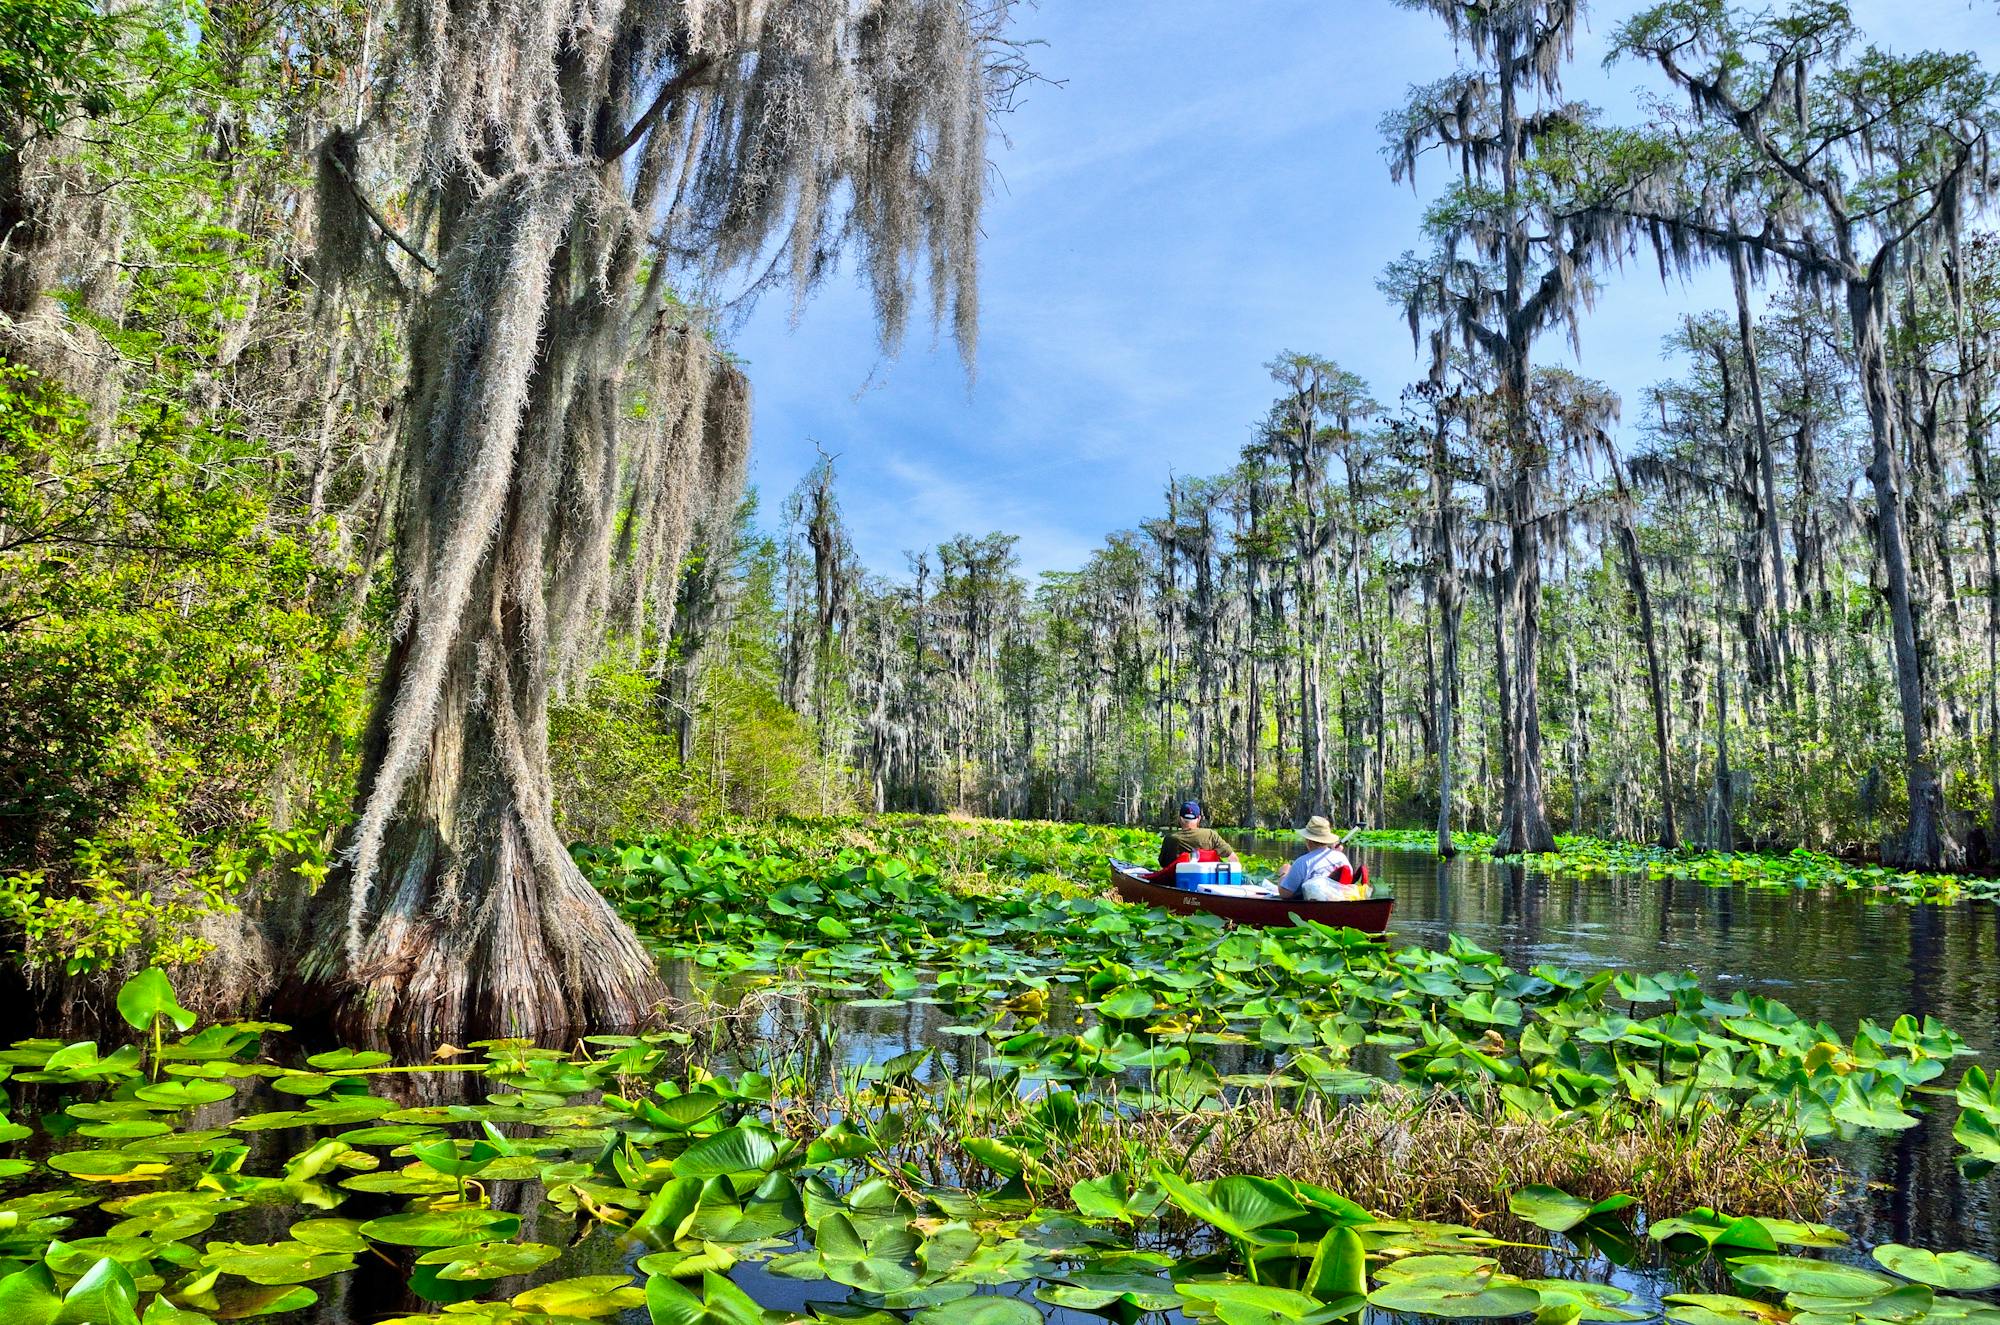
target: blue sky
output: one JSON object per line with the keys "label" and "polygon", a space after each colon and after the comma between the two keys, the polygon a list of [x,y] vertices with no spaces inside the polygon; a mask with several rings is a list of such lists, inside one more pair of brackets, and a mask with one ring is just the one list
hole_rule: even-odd
{"label": "blue sky", "polygon": [[[1419,215],[1442,174],[1421,166],[1417,192],[1390,184],[1376,125],[1411,85],[1449,72],[1455,55],[1439,24],[1382,0],[1044,0],[1020,11],[1019,31],[1047,42],[1031,53],[1038,71],[1062,85],[1030,88],[990,149],[998,174],[986,216],[979,371],[969,389],[954,349],[919,328],[895,360],[879,358],[867,296],[850,274],[835,275],[795,321],[782,293],[765,300],[734,338],[757,390],[751,480],[762,490],[767,525],[821,447],[839,457],[841,501],[859,554],[871,570],[901,576],[906,552],[964,533],[1014,532],[1024,573],[1079,566],[1106,534],[1157,514],[1169,474],[1214,474],[1231,464],[1275,392],[1261,366],[1282,348],[1320,353],[1363,375],[1387,402],[1418,372],[1405,322],[1374,287],[1383,265],[1418,242]],[[1612,384],[1628,401],[1676,366],[1662,361],[1661,339],[1686,311],[1722,306],[1727,278],[1710,273],[1667,289],[1644,263],[1612,279],[1584,326],[1579,370]],[[2000,15],[1992,0],[1858,0],[1853,10],[1868,36],[1889,48],[1979,49],[1989,68],[2000,64]],[[1636,115],[1638,90],[1660,90],[1636,65],[1601,69],[1605,36],[1636,3],[1598,0],[1566,87],[1620,119]],[[1556,336],[1542,352],[1569,358]]]}

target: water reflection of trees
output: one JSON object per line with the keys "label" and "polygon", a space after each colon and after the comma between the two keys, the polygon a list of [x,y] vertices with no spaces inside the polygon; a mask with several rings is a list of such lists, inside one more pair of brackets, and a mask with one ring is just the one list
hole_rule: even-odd
{"label": "water reflection of trees", "polygon": [[[1774,890],[1619,876],[1555,878],[1513,863],[1466,859],[1441,862],[1422,852],[1366,852],[1371,872],[1394,883],[1397,899],[1393,937],[1440,948],[1453,931],[1502,954],[1518,970],[1545,961],[1581,969],[1690,970],[1720,996],[1738,991],[1782,1000],[1801,1016],[1850,1037],[1864,1017],[1884,1026],[1903,1013],[1934,1016],[1960,1033],[1990,1066],[2000,1044],[2000,908],[1989,904],[1915,906],[1864,892],[1814,888]],[[1955,1106],[1948,1096],[1929,1098],[1920,1124],[1899,1134],[1829,1144],[1859,1180],[1842,1220],[1861,1239],[2000,1251],[1993,1178],[1968,1179],[1956,1165]],[[1947,1065],[1941,1081],[1951,1085],[1970,1059]]]}
{"label": "water reflection of trees", "polygon": [[[1587,971],[1611,967],[1692,972],[1720,997],[1739,992],[1781,999],[1800,1015],[1850,1038],[1864,1017],[1885,1025],[1903,1012],[1939,1017],[1991,1061],[2000,1033],[2000,906],[1915,907],[1853,891],[1752,889],[1620,876],[1555,878],[1517,864],[1373,850],[1362,852],[1372,874],[1393,889],[1398,902],[1390,940],[1442,948],[1453,931],[1496,952],[1518,971],[1545,962]],[[1921,1125],[1894,1136],[1871,1136],[1827,1145],[1859,1179],[1840,1219],[1859,1239],[2000,1251],[1991,1179],[1968,1179],[1957,1167],[1949,1096],[1930,1098]],[[990,1041],[981,1036],[946,1033],[945,1028],[983,1021],[993,1008],[915,1000],[886,1007],[854,1007],[855,994],[823,1000],[813,1013],[834,1027],[816,1076],[830,1082],[835,1066],[875,1063],[928,1047],[935,1055],[923,1072],[960,1078],[992,1074]],[[1251,1043],[1190,1045],[1219,1075],[1270,1073],[1285,1051]],[[1041,1025],[1050,1034],[1082,1031],[1091,1019],[1075,986],[1054,983]],[[1367,1068],[1394,1071],[1388,1056],[1364,1053]],[[1282,854],[1276,841],[1238,844],[1266,855]],[[688,989],[685,967],[674,974],[676,990]],[[1940,1079],[1955,1082],[1964,1059]]]}

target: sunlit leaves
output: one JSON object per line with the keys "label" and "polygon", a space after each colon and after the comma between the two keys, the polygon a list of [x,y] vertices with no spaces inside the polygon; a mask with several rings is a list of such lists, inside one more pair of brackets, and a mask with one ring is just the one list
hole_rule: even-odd
{"label": "sunlit leaves", "polygon": [[158,1019],[166,1019],[183,1031],[190,1029],[196,1020],[194,1014],[178,1004],[166,973],[149,966],[129,978],[120,988],[116,997],[117,1010],[126,1023],[141,1031],[151,1031]]}
{"label": "sunlit leaves", "polygon": [[1517,1190],[1509,1197],[1509,1209],[1518,1217],[1550,1231],[1565,1232],[1587,1222],[1614,1214],[1635,1204],[1634,1198],[1623,1194],[1615,1194],[1594,1203],[1580,1199],[1553,1187],[1532,1185]]}
{"label": "sunlit leaves", "polygon": [[359,1226],[359,1234],[373,1241],[411,1247],[456,1246],[493,1238],[510,1236],[520,1227],[520,1216],[476,1207],[448,1210],[412,1211],[370,1220]]}
{"label": "sunlit leaves", "polygon": [[2000,1264],[1971,1252],[1951,1251],[1941,1253],[1895,1244],[1887,1244],[1874,1249],[1871,1254],[1880,1265],[1901,1277],[1937,1288],[1955,1292],[1984,1292],[2000,1286]]}

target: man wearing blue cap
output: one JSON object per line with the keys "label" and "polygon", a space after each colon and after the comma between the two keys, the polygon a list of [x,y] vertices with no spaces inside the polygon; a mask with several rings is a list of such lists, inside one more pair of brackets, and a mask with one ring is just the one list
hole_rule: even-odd
{"label": "man wearing blue cap", "polygon": [[1204,810],[1198,801],[1190,799],[1180,805],[1180,824],[1167,830],[1163,837],[1159,855],[1159,866],[1164,872],[1183,859],[1191,861],[1200,860],[1202,851],[1212,853],[1214,859],[1236,859],[1236,853],[1216,832],[1200,825]]}

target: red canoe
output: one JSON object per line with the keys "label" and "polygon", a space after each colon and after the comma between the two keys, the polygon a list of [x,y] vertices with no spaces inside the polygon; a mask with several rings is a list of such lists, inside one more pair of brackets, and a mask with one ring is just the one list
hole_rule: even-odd
{"label": "red canoe", "polygon": [[1292,925],[1303,919],[1373,934],[1386,931],[1395,900],[1389,896],[1356,901],[1320,902],[1250,898],[1187,891],[1149,881],[1140,869],[1123,867],[1114,861],[1109,872],[1117,893],[1126,901],[1186,914],[1202,910],[1238,924],[1262,927]]}

